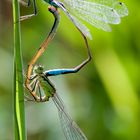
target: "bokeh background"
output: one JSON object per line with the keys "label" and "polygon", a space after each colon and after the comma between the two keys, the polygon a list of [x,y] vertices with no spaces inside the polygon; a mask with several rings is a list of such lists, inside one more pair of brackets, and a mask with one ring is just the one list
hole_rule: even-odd
{"label": "bokeh background", "polygon": [[[51,77],[52,82],[54,83],[69,112],[73,118],[79,125],[86,135],[89,140],[140,140],[140,101],[139,103],[140,95],[140,0],[123,0],[126,4],[129,10],[129,16],[122,19],[121,24],[112,26],[112,32],[108,33],[97,29],[87,24],[86,24],[90,29],[94,39],[89,41],[93,57],[93,60],[80,71],[76,74],[72,74],[63,76]],[[6,0],[0,0],[0,140],[13,140],[13,86],[13,35],[12,12],[11,2]],[[49,45],[48,49],[39,60],[38,63],[44,65],[45,70],[56,68],[67,68],[76,66],[86,58],[86,52],[83,39],[68,18],[61,12],[61,22],[55,38]],[[28,140],[65,140],[60,125],[56,108],[50,99],[49,102],[40,104],[36,103],[26,102],[26,124],[28,132]],[[38,9],[38,15],[29,20],[21,22],[21,36],[23,64],[24,70],[26,72],[28,63],[38,48],[41,43],[45,38],[50,30],[53,23],[53,16],[48,11],[48,4],[46,4],[41,0],[37,1]],[[32,7],[28,8],[21,6],[21,15],[32,13]],[[25,89],[25,93],[28,94],[28,93]]]}

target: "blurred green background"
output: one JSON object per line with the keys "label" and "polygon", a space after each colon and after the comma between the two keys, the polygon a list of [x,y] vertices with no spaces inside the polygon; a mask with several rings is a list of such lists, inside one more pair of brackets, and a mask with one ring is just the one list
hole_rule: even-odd
{"label": "blurred green background", "polygon": [[[93,36],[93,40],[89,41],[93,56],[93,60],[78,73],[63,76],[51,77],[52,82],[55,84],[59,94],[64,101],[66,106],[74,120],[77,122],[88,138],[90,140],[140,140],[140,92],[140,10],[140,0],[123,0],[129,9],[129,16],[123,18],[121,24],[112,26],[112,32],[108,33],[97,29],[87,24],[86,24],[90,29]],[[12,12],[12,7],[10,1],[2,0],[0,2],[0,64],[1,68],[0,73],[0,140],[13,140],[13,94],[12,90],[13,80],[13,35]],[[86,53],[83,39],[68,18],[61,12],[61,22],[55,38],[49,45],[48,49],[39,60],[38,64],[43,64],[46,70],[56,68],[67,68],[76,66],[86,58]],[[26,124],[28,132],[28,140],[63,140],[65,139],[61,130],[56,108],[50,99],[50,102],[40,104],[36,103],[26,102]],[[54,20],[52,15],[48,11],[48,5],[41,1],[37,1],[38,9],[38,15],[29,20],[21,22],[21,36],[22,50],[24,71],[26,72],[28,63],[50,30]],[[32,13],[32,7],[28,9],[28,8],[21,6],[21,15]],[[25,90],[26,94],[29,93]]]}

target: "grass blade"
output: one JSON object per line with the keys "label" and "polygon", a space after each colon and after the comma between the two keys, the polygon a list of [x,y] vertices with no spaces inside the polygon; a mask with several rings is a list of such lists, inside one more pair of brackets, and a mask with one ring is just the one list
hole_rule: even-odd
{"label": "grass blade", "polygon": [[13,13],[14,31],[14,99],[14,122],[15,140],[26,140],[25,120],[24,102],[24,97],[23,84],[22,67],[22,60],[20,46],[21,48],[20,33],[20,23],[19,21],[18,23],[20,14],[19,9],[19,5],[18,0],[13,0]]}

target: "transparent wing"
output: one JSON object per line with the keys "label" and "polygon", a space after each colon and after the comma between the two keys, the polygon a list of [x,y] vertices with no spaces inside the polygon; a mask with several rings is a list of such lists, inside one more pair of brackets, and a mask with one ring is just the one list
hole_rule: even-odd
{"label": "transparent wing", "polygon": [[128,11],[126,7],[123,3],[121,3],[116,0],[108,0],[110,1],[102,0],[91,0],[93,1],[87,0],[60,0],[65,6],[71,14],[76,16],[77,17],[86,21],[96,27],[106,31],[110,31],[111,30],[108,24],[119,24],[120,22],[120,17],[128,15]]}
{"label": "transparent wing", "polygon": [[92,39],[92,37],[89,30],[84,24],[79,21],[81,20],[79,20],[75,17],[69,13],[62,3],[57,2],[59,1],[54,1],[56,4],[57,5],[61,8],[68,17],[74,24],[83,34],[91,39]]}
{"label": "transparent wing", "polygon": [[58,95],[56,92],[54,95],[54,97],[52,97],[53,101],[55,104],[58,110],[58,112],[60,120],[61,125],[65,136],[67,140],[87,140],[86,136],[84,134],[76,123],[74,122],[66,111],[62,100]]}
{"label": "transparent wing", "polygon": [[83,1],[88,1],[96,3],[110,7],[114,9],[115,11],[116,9],[116,11],[119,15],[121,17],[129,15],[128,14],[128,10],[124,3],[121,2],[117,0],[85,0]]}
{"label": "transparent wing", "polygon": [[124,3],[120,2],[116,2],[115,4],[114,2],[113,8],[116,10],[120,17],[123,17],[128,15],[128,10]]}
{"label": "transparent wing", "polygon": [[92,39],[92,37],[89,30],[85,25],[80,22],[80,20],[79,20],[75,17],[72,15],[70,15],[72,20],[73,20],[73,22],[80,30],[83,34],[91,39]]}
{"label": "transparent wing", "polygon": [[87,15],[89,19],[90,17],[93,21],[93,19],[98,20],[103,22],[108,23],[116,24],[120,22],[120,18],[116,11],[111,7],[100,4],[95,3],[91,2],[89,2],[82,0],[68,0],[66,1],[68,5],[69,5],[71,10],[73,9],[73,10],[78,17],[79,15],[82,19],[83,15],[85,18]]}

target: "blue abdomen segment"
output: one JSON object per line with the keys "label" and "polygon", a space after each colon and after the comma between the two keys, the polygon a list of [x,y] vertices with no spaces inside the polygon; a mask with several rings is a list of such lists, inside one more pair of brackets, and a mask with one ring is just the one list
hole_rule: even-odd
{"label": "blue abdomen segment", "polygon": [[47,76],[52,76],[64,74],[75,73],[76,72],[75,69],[53,69],[55,70],[50,70],[45,72],[44,74]]}

